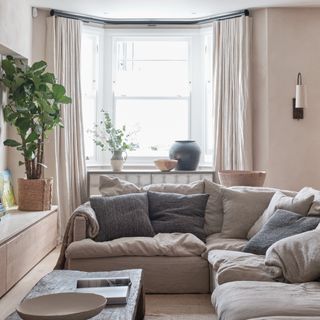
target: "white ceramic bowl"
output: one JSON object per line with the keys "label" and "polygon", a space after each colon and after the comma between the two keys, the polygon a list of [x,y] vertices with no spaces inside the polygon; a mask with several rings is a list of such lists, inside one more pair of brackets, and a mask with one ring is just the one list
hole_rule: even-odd
{"label": "white ceramic bowl", "polygon": [[175,168],[178,162],[178,160],[170,159],[159,159],[154,161],[155,166],[161,171],[170,171]]}
{"label": "white ceramic bowl", "polygon": [[90,293],[85,293],[67,292],[65,293],[50,294],[24,300],[17,308],[17,312],[22,319],[27,320],[84,320],[93,317],[101,312],[105,306],[107,301],[103,296]]}

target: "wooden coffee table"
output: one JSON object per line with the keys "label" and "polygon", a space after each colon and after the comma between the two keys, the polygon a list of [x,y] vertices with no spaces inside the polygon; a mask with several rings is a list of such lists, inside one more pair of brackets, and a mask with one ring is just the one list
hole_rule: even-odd
{"label": "wooden coffee table", "polygon": [[[47,294],[75,291],[77,280],[81,278],[89,278],[123,276],[129,276],[132,283],[127,304],[123,305],[109,305],[98,315],[90,319],[99,320],[106,320],[110,319],[115,320],[143,320],[145,312],[143,284],[143,277],[141,268],[128,270],[107,272],[85,272],[65,270],[57,270],[53,271],[41,279],[27,295],[25,299],[31,298]],[[21,319],[18,314],[15,312],[6,319],[9,320],[17,320]]]}

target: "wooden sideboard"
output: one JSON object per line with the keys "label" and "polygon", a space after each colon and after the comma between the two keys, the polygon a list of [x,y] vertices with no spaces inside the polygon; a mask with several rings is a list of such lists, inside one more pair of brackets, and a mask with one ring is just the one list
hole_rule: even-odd
{"label": "wooden sideboard", "polygon": [[1,218],[0,223],[0,298],[11,288],[30,270],[51,251],[57,246],[57,232],[58,210],[57,206],[52,206],[52,209],[48,211],[24,212],[14,209],[10,209],[6,215]]}
{"label": "wooden sideboard", "polygon": [[100,194],[99,189],[99,180],[101,175],[107,175],[114,176],[119,178],[133,183],[139,186],[143,186],[151,184],[164,183],[179,183],[181,184],[188,183],[206,178],[213,181],[214,179],[214,172],[205,170],[189,171],[178,171],[162,172],[158,170],[124,170],[120,172],[116,172],[103,170],[92,170],[87,172],[87,190],[88,196],[92,195],[96,195]]}

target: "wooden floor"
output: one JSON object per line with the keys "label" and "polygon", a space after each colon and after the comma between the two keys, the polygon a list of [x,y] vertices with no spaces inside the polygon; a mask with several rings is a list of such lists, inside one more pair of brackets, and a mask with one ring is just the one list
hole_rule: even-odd
{"label": "wooden floor", "polygon": [[[195,320],[212,320],[216,319],[210,300],[210,295],[202,294],[193,294],[188,295],[146,295],[146,320]],[[56,248],[35,267],[21,280],[4,296],[0,300],[0,319],[3,320],[15,310],[17,306],[24,297],[41,278],[49,272],[52,271],[59,254],[60,248]]]}

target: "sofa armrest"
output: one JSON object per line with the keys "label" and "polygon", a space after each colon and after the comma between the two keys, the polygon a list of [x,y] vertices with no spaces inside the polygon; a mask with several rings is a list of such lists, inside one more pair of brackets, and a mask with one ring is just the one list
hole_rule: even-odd
{"label": "sofa armrest", "polygon": [[73,237],[74,241],[79,241],[87,238],[86,226],[86,222],[85,218],[81,216],[77,216],[74,220],[73,231]]}

